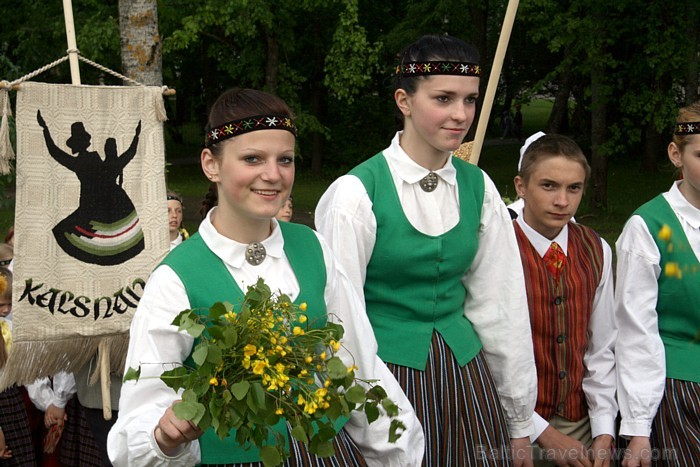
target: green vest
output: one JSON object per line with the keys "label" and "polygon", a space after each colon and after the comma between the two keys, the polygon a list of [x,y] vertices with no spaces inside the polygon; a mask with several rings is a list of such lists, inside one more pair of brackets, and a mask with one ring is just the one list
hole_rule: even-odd
{"label": "green vest", "polygon": [[[162,263],[171,267],[180,278],[185,288],[192,309],[201,308],[207,310],[213,303],[227,301],[235,305],[243,302],[244,294],[220,258],[213,253],[204,242],[198,232],[171,252]],[[327,313],[324,295],[326,280],[326,272],[323,252],[317,238],[311,229],[299,224],[280,222],[279,226],[284,238],[284,250],[299,283],[300,293],[294,303],[306,302],[308,306],[308,322],[325,326]],[[255,462],[260,462],[259,450],[253,446],[244,449],[235,442],[235,430],[231,431],[229,438],[222,441],[210,427],[199,440],[201,450],[202,464],[221,464]],[[288,432],[285,418],[273,427],[276,432],[284,434],[285,446],[288,450]],[[271,434],[267,442],[273,444],[276,438]]]}
{"label": "green vest", "polygon": [[368,265],[364,289],[367,312],[378,342],[378,354],[384,361],[425,371],[433,332],[439,331],[461,365],[467,364],[481,349],[481,343],[469,320],[465,317],[463,308],[467,292],[461,281],[463,275],[470,267],[478,249],[478,237],[484,190],[483,174],[477,167],[455,158],[452,161],[456,170],[459,189],[460,219],[455,227],[439,236],[430,236],[417,231],[405,216],[385,158],[381,152],[349,172],[361,180],[373,204],[372,209],[377,223],[376,242]]}
{"label": "green vest", "polygon": [[[659,195],[639,208],[635,213],[642,217],[659,250],[661,257],[660,265],[661,271],[658,281],[658,296],[656,308],[658,319],[659,332],[665,348],[666,372],[668,378],[700,383],[700,342],[697,337],[700,332],[700,264],[691,247],[681,225],[671,207],[663,196]],[[667,263],[676,263],[682,273],[682,277],[670,276],[665,273]],[[671,228],[672,236],[668,242],[659,238],[659,233],[664,224]]]}

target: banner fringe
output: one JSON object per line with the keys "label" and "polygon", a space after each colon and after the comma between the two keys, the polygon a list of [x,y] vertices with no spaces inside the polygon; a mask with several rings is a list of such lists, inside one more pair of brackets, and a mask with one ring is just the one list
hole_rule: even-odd
{"label": "banner fringe", "polygon": [[[128,334],[110,336],[100,336],[64,341],[27,341],[13,342],[11,350],[0,381],[0,392],[14,385],[28,385],[42,377],[50,377],[61,371],[69,373],[75,373],[88,363],[97,352],[101,341],[105,341],[104,345],[108,346],[111,357],[108,362],[111,373],[121,376],[124,368],[129,338]],[[95,384],[99,378],[99,364],[91,377],[90,384]]]}

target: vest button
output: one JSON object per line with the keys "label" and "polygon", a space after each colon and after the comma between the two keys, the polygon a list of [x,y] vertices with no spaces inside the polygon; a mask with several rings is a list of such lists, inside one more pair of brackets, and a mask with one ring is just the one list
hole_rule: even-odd
{"label": "vest button", "polygon": [[562,297],[556,297],[554,300],[554,304],[556,305],[560,305],[562,303],[563,299]]}
{"label": "vest button", "polygon": [[565,339],[565,337],[563,334],[558,336],[557,337],[556,339],[557,343],[563,343]]}
{"label": "vest button", "polygon": [[558,375],[559,377],[559,379],[564,379],[566,376],[566,371],[562,370],[563,371],[560,371]]}

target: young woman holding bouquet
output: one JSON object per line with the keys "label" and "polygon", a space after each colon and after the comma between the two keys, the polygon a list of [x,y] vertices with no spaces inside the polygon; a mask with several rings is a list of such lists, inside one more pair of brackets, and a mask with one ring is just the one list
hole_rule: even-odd
{"label": "young woman holding bouquet", "polygon": [[[125,382],[121,393],[119,418],[109,437],[109,456],[115,466],[166,465],[261,465],[256,449],[245,450],[236,445],[234,436],[221,441],[208,431],[204,434],[190,422],[178,419],[172,409],[181,397],[159,379],[165,365],[182,364],[192,352],[194,338],[170,324],[180,311],[190,308],[207,308],[217,301],[241,302],[242,291],[262,278],[272,290],[287,294],[294,302],[307,302],[310,316],[314,310],[342,323],[346,331],[339,353],[346,365],[356,364],[358,378],[378,381],[400,408],[400,419],[407,429],[396,443],[388,443],[389,420],[384,416],[370,425],[363,414],[355,412],[334,440],[335,457],[318,458],[290,436],[288,465],[336,466],[359,465],[418,465],[422,459],[424,441],[421,427],[410,404],[392,374],[376,354],[376,343],[362,303],[324,240],[307,227],[290,223],[278,223],[274,217],[289,197],[294,179],[295,139],[296,132],[290,110],[282,100],[268,93],[246,89],[232,89],[221,95],[210,112],[201,164],[204,173],[217,187],[218,204],[207,215],[196,234],[173,251],[150,277],[132,323],[127,368],[141,365],[142,373],[138,382]],[[219,288],[223,276],[227,285]]]}
{"label": "young woman holding bouquet", "polygon": [[492,180],[479,168],[451,156],[464,139],[474,119],[479,88],[478,52],[461,40],[448,36],[425,36],[402,50],[396,72],[394,99],[403,121],[403,131],[398,131],[390,146],[333,183],[317,205],[316,228],[328,239],[364,302],[379,345],[379,356],[386,361],[416,409],[426,434],[425,465],[510,465],[507,458],[514,457],[514,466],[531,463],[528,437],[534,429],[530,419],[535,405],[536,377],[522,268],[511,219]]}

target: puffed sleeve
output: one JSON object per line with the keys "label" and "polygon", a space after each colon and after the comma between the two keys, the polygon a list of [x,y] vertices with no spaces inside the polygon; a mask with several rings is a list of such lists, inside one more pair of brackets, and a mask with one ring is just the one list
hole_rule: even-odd
{"label": "puffed sleeve", "polygon": [[462,280],[467,292],[464,308],[465,315],[473,325],[483,345],[484,355],[494,379],[505,414],[511,438],[521,438],[535,433],[532,420],[537,394],[537,379],[522,264],[513,226],[508,211],[491,179],[484,172],[485,192],[479,229],[479,248],[471,267],[464,276]]}
{"label": "puffed sleeve", "polygon": [[345,426],[346,431],[361,450],[369,466],[419,466],[423,460],[424,450],[424,437],[422,427],[411,405],[399,384],[383,361],[377,356],[377,343],[362,301],[357,294],[347,275],[324,239],[319,236],[325,259],[328,277],[325,292],[325,298],[330,320],[340,322],[345,330],[342,347],[338,354],[347,366],[355,365],[359,368],[356,372],[358,379],[375,380],[386,390],[387,394],[399,407],[399,418],[407,428],[395,444],[388,441],[388,437],[391,419],[384,415],[369,425],[364,413],[354,412],[350,420]]}
{"label": "puffed sleeve", "polygon": [[138,381],[128,381],[123,384],[119,404],[119,416],[108,437],[108,451],[110,459],[116,467],[183,465],[196,465],[200,459],[199,442],[184,443],[179,453],[171,458],[163,454],[154,439],[154,429],[167,408],[181,397],[159,379],[162,372],[182,363],[190,354],[194,339],[170,324],[179,311],[189,308],[189,302],[180,278],[167,266],[159,266],[149,278],[131,325],[129,346],[125,369],[141,367],[141,375]]}

